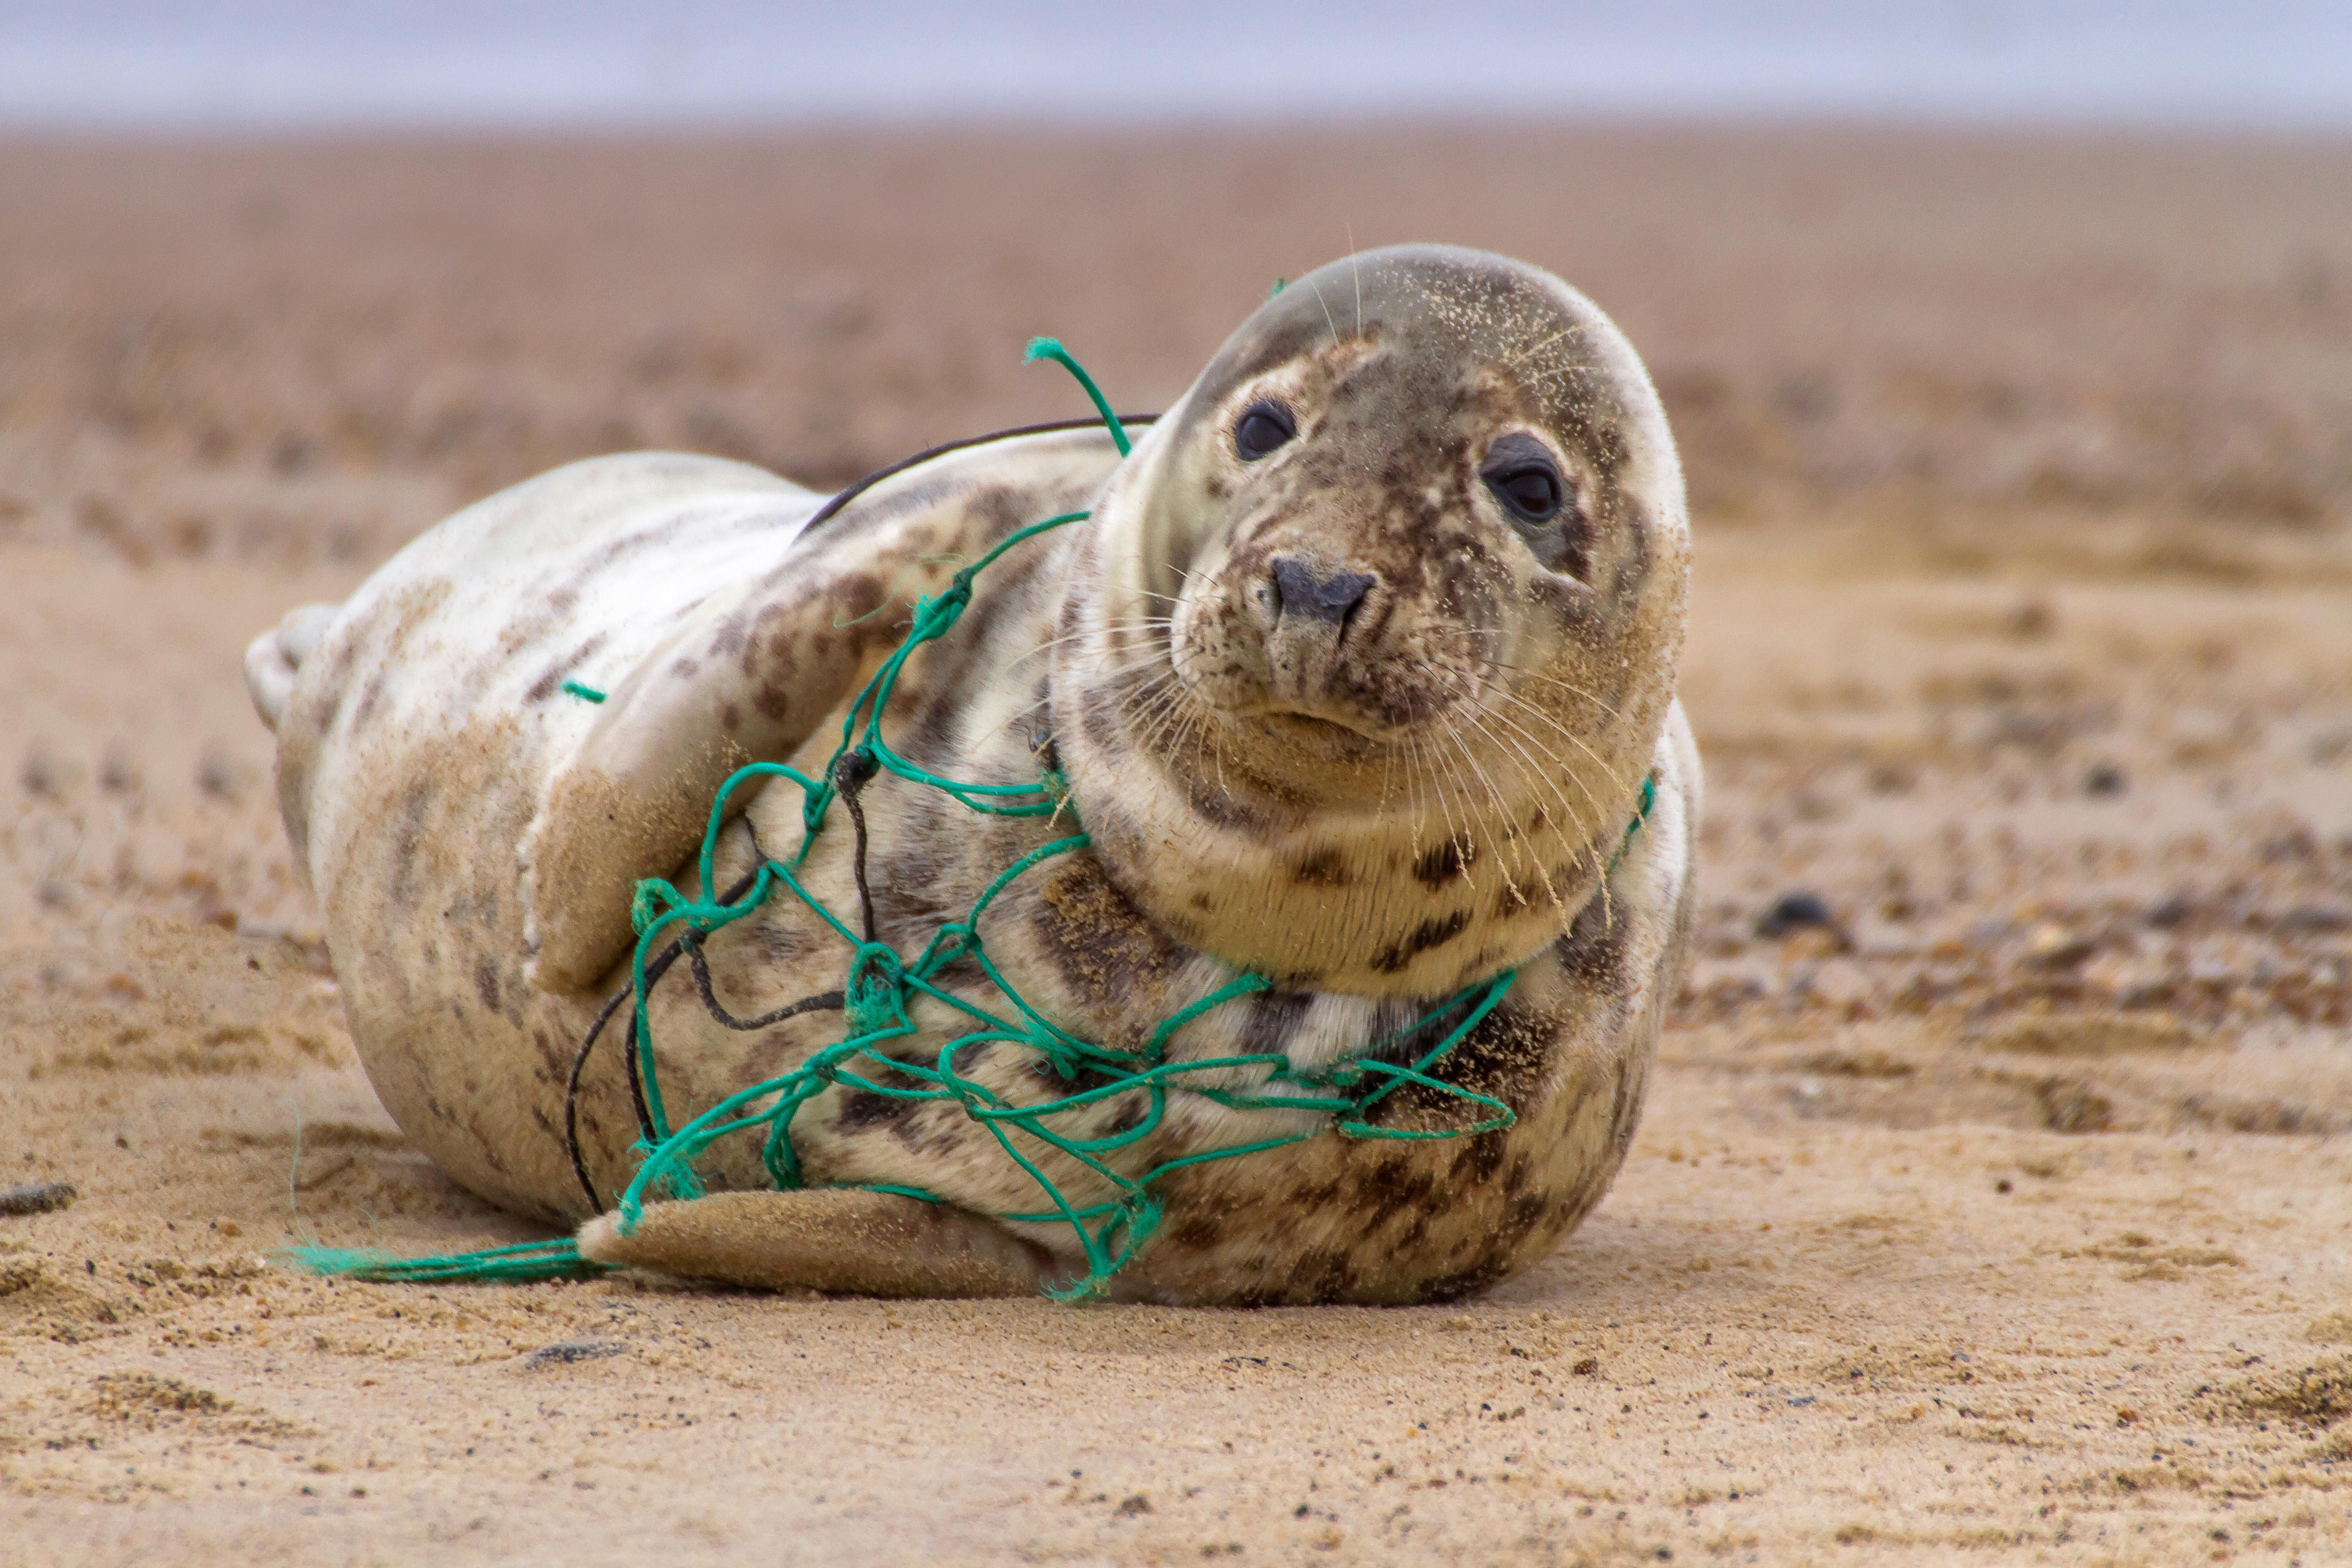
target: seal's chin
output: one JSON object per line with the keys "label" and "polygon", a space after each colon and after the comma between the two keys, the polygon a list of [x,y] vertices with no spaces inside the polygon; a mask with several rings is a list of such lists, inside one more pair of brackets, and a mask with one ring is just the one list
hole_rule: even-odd
{"label": "seal's chin", "polygon": [[1175,768],[1202,768],[1226,788],[1246,779],[1269,787],[1276,798],[1296,801],[1317,798],[1336,805],[1380,789],[1394,769],[1404,766],[1417,738],[1434,733],[1442,725],[1436,715],[1417,715],[1403,719],[1348,700],[1340,694],[1307,696],[1274,689],[1268,683],[1227,676],[1226,679],[1186,684],[1215,740],[1208,755],[1181,745],[1165,762]]}

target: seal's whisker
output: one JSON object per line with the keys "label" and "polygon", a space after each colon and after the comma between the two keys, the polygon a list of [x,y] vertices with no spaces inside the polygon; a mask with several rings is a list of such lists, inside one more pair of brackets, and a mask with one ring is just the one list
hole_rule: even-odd
{"label": "seal's whisker", "polygon": [[1446,786],[1450,779],[1458,794],[1462,786],[1458,773],[1449,773],[1450,758],[1433,745],[1430,759],[1430,773],[1436,789],[1440,809],[1446,822],[1448,839],[1461,865],[1460,872],[1465,885],[1475,889],[1476,883],[1472,869],[1477,848],[1476,837],[1467,819],[1469,803],[1465,797],[1462,800],[1463,820],[1457,823],[1453,802]]}
{"label": "seal's whisker", "polygon": [[[1558,687],[1600,708],[1612,718],[1622,718],[1618,709],[1589,689],[1543,670],[1514,663],[1469,648],[1465,655],[1488,669],[1506,671]],[[1498,629],[1454,626],[1446,629],[1454,635],[1465,638],[1488,637],[1505,635]]]}
{"label": "seal's whisker", "polygon": [[1005,668],[1010,669],[1041,654],[1068,644],[1085,641],[1104,632],[1115,630],[1147,631],[1159,626],[1172,626],[1174,621],[1169,617],[1142,617],[1103,623],[1098,626],[1052,638],[1007,661]]}
{"label": "seal's whisker", "polygon": [[[1470,763],[1487,783],[1487,787],[1506,825],[1502,841],[1508,847],[1511,858],[1533,867],[1538,877],[1549,889],[1550,880],[1542,864],[1542,856],[1532,834],[1518,824],[1517,796],[1506,795],[1497,780],[1479,756],[1478,749],[1470,746],[1465,740],[1460,742]],[[1456,732],[1466,726],[1468,733],[1497,745],[1494,760],[1500,764],[1512,761],[1499,749],[1499,738],[1486,727],[1481,716],[1474,711],[1464,713]],[[1530,776],[1523,766],[1516,769],[1522,776]],[[1516,879],[1511,879],[1512,891],[1517,892]]]}
{"label": "seal's whisker", "polygon": [[1198,706],[1180,686],[1162,691],[1146,713],[1136,718],[1135,723],[1143,732],[1135,740],[1138,749],[1150,754],[1159,754],[1164,740],[1190,716],[1192,709]]}
{"label": "seal's whisker", "polygon": [[[1582,737],[1540,707],[1505,689],[1497,687],[1493,689],[1496,695],[1547,724],[1580,751],[1601,769],[1604,779],[1610,773],[1609,764]],[[1572,769],[1569,772],[1591,799],[1591,791],[1578,773]],[[1601,808],[1597,798],[1592,801],[1596,810]]]}
{"label": "seal's whisker", "polygon": [[[1517,895],[1517,885],[1509,864],[1517,852],[1515,825],[1502,793],[1462,736],[1459,727],[1449,719],[1442,723],[1452,748],[1484,787],[1486,800],[1478,805],[1478,821],[1491,836],[1497,870],[1507,889]],[[1499,811],[1504,815],[1504,830],[1497,835],[1495,828],[1496,813]]]}
{"label": "seal's whisker", "polygon": [[[1539,739],[1505,713],[1487,709],[1481,719],[1493,721],[1512,730],[1519,739],[1512,741],[1546,786],[1579,839],[1589,839],[1596,828],[1567,796],[1554,775],[1541,769],[1538,758],[1549,762],[1582,787],[1562,758],[1543,746]],[[1497,740],[1511,739],[1496,733]]]}
{"label": "seal's whisker", "polygon": [[1544,763],[1574,780],[1574,771],[1561,755],[1507,713],[1487,707],[1475,717],[1481,725],[1489,721],[1507,728],[1513,734],[1507,737],[1496,731],[1487,731],[1498,741],[1507,741],[1515,747],[1566,816],[1569,823],[1580,834],[1588,834],[1592,828],[1567,797],[1557,776],[1543,767]]}
{"label": "seal's whisker", "polygon": [[[1524,747],[1488,727],[1486,721],[1496,715],[1472,714],[1469,720],[1474,732],[1496,744],[1502,752],[1515,752],[1517,755],[1498,754],[1498,758],[1539,790],[1557,787],[1528,758]],[[1563,901],[1532,830],[1521,841],[1526,855],[1550,901],[1557,909]],[[1577,821],[1574,813],[1569,812],[1570,822]]]}
{"label": "seal's whisker", "polygon": [[1320,287],[1310,279],[1308,281],[1324,313],[1334,344],[1339,343],[1341,340],[1328,309],[1328,302],[1324,299]]}
{"label": "seal's whisker", "polygon": [[1604,700],[1586,689],[1546,672],[1480,656],[1474,656],[1490,668],[1504,670],[1557,687],[1583,700],[1592,703],[1612,718],[1622,718],[1622,712]]}

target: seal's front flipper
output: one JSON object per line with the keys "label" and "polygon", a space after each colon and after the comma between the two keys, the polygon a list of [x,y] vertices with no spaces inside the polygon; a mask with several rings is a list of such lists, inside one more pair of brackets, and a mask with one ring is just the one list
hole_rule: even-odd
{"label": "seal's front flipper", "polygon": [[899,1298],[991,1298],[1036,1295],[1053,1269],[1048,1255],[968,1211],[897,1194],[852,1189],[818,1189],[784,1192],[730,1192],[646,1206],[631,1234],[622,1235],[614,1215],[603,1215],[583,1226],[578,1239],[582,1255],[594,1261],[741,1286]]}
{"label": "seal's front flipper", "polygon": [[[737,575],[714,566],[702,596],[676,614],[593,698],[593,718],[546,777],[535,816],[519,846],[530,982],[560,994],[596,987],[632,944],[631,901],[640,879],[674,874],[701,842],[716,790],[741,764],[787,759],[906,637],[911,605],[947,588],[957,570],[1018,526],[1086,507],[1118,458],[1098,430],[1021,437],[1017,468],[1004,443],[988,443],[904,471],[863,491],[778,552],[772,540],[745,556]],[[631,534],[657,560],[662,526],[648,518]],[[748,806],[757,792],[746,787],[726,802],[730,815]],[[646,569],[634,554],[605,569],[608,575]]]}

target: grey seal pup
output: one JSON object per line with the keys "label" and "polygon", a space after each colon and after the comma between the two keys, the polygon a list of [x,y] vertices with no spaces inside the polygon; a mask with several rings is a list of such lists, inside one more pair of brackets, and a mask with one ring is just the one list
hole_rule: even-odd
{"label": "grey seal pup", "polygon": [[[1166,1171],[1189,1155],[1315,1127],[1308,1113],[1170,1088],[1146,1134],[1102,1157],[1150,1184],[1165,1216],[1108,1287],[1119,1298],[1191,1303],[1442,1301],[1486,1288],[1547,1255],[1607,1191],[1635,1128],[1664,1009],[1688,965],[1701,767],[1675,692],[1691,548],[1681,470],[1661,404],[1634,350],[1596,305],[1544,270],[1487,253],[1418,245],[1363,252],[1299,279],[1261,306],[1126,456],[1105,426],[1020,432],[942,451],[832,500],[745,464],[660,452],[580,461],[478,502],[414,541],[341,605],[299,609],[248,651],[248,683],[278,740],[278,791],[293,849],[318,898],[359,1055],[404,1133],[460,1183],[514,1212],[572,1226],[588,1258],[740,1284],[912,1296],[1032,1293],[1085,1272],[1083,1250],[1027,1173],[960,1106],[833,1084],[791,1128],[804,1185],[777,1192],[754,1139],[712,1145],[699,1162],[710,1195],[648,1205],[633,1226],[600,1213],[636,1170],[639,1127],[618,1048],[573,1069],[591,1022],[628,978],[633,889],[649,876],[702,893],[691,867],[719,783],[750,760],[824,768],[855,694],[907,634],[907,606],[1015,531],[1061,512],[1087,519],[1017,544],[987,571],[961,620],[907,660],[884,724],[892,748],[938,775],[1007,786],[1067,781],[1056,818],[984,816],[890,776],[863,792],[875,939],[909,958],[1022,856],[1082,825],[1091,842],[1006,884],[978,927],[998,971],[1055,1028],[1121,1049],[1245,976],[1263,988],[1199,1012],[1163,1041],[1169,1060],[1277,1055],[1304,1073],[1371,1051],[1408,1060],[1463,989],[1507,973],[1509,987],[1433,1072],[1510,1110],[1510,1126],[1461,1138],[1318,1137]],[[661,1089],[681,1120],[842,1038],[840,1014],[809,1011],[749,1032],[720,1026],[682,975],[648,994]],[[701,944],[712,991],[745,1018],[841,984],[849,949],[806,904],[779,896]],[[800,793],[775,784],[739,796],[718,840],[713,881],[730,885],[801,837]],[[1059,1095],[1033,1053],[1002,1042],[959,1051],[956,1068],[1013,1105]],[[1385,1131],[1440,1131],[1465,1119],[1459,1100],[1408,1081],[1366,1115]],[[824,828],[798,874],[834,910],[860,907],[848,834]],[[1140,1089],[1068,1112],[1058,1130],[1111,1143],[1145,1121]],[[951,1008],[918,996],[902,1059],[926,1063],[961,1027]],[[1095,1171],[1039,1147],[1037,1166],[1078,1204],[1111,1195]],[[985,977],[961,964],[939,984],[979,999]],[[1281,1093],[1263,1069],[1230,1086]]]}

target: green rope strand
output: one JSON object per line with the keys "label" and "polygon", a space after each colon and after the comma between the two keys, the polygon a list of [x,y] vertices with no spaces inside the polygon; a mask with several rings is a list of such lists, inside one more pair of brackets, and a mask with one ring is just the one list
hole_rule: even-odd
{"label": "green rope strand", "polygon": [[1109,404],[1091,376],[1055,338],[1041,336],[1032,339],[1024,352],[1024,363],[1050,357],[1064,366],[1079,383],[1094,404],[1122,458],[1131,451],[1130,442]]}

